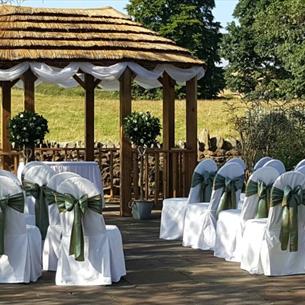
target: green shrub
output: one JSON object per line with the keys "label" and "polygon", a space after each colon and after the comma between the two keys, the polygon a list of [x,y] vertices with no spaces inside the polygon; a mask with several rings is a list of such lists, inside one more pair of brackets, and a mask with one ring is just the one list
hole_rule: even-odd
{"label": "green shrub", "polygon": [[17,149],[22,149],[25,147],[31,148],[38,144],[42,143],[47,132],[49,132],[48,127],[48,121],[42,116],[36,113],[28,111],[24,111],[19,113],[10,120],[9,125],[9,139],[13,146]]}

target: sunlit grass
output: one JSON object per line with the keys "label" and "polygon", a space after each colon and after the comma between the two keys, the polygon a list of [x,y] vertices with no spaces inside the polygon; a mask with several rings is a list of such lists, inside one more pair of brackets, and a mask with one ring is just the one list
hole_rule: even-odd
{"label": "sunlit grass", "polygon": [[[49,126],[50,132],[47,136],[47,140],[59,142],[75,142],[84,140],[84,97],[81,91],[72,91],[67,93],[59,90],[56,94],[41,90],[36,91],[36,111],[44,116],[49,122]],[[110,95],[105,96],[97,94],[95,105],[95,140],[105,143],[119,143],[119,101],[116,95]],[[204,128],[208,129],[212,136],[221,136],[225,138],[237,137],[237,134],[232,123],[229,118],[225,104],[226,99],[219,99],[215,100],[198,100],[198,132],[200,133]],[[176,101],[176,142],[185,140],[185,100]],[[162,101],[133,101],[133,111],[149,111],[162,120]],[[12,116],[23,110],[23,91],[14,89],[12,95]],[[229,101],[240,104],[240,100],[232,98]]]}

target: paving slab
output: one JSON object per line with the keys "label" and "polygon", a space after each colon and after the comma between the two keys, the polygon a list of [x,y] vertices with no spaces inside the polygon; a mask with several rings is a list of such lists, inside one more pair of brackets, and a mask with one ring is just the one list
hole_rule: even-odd
{"label": "paving slab", "polygon": [[159,239],[160,212],[155,212],[153,220],[137,221],[131,218],[122,218],[117,216],[117,212],[111,210],[105,213],[106,224],[116,224],[122,232],[127,270],[127,275],[118,283],[108,286],[78,287],[59,287],[54,284],[55,278],[55,272],[44,272],[41,278],[37,283],[25,284],[0,284],[0,304],[42,304],[46,305],[71,304],[144,305],[160,304],[165,305],[186,305],[191,304],[195,305],[208,304],[246,305],[275,304],[279,305],[298,304],[305,304],[305,275],[278,277],[267,277],[260,275],[250,275],[239,268],[239,264],[227,262],[221,259],[214,257],[212,252],[208,251],[195,250],[181,246],[181,241],[165,241]]}

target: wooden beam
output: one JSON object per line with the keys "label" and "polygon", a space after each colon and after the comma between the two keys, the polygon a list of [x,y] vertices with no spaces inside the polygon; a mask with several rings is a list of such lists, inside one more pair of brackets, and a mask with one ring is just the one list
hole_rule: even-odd
{"label": "wooden beam", "polygon": [[132,76],[132,72],[128,67],[122,75],[120,79],[120,174],[121,172],[120,180],[120,212],[121,216],[131,216],[131,210],[129,206],[131,199],[131,181],[132,159],[132,152],[131,145],[129,141],[126,137],[123,130],[123,119],[131,113],[131,103],[132,99],[131,94]]}
{"label": "wooden beam", "polygon": [[197,137],[198,139],[197,132],[197,79],[195,76],[194,78],[186,82],[186,148],[192,151],[192,152],[188,154],[186,170],[186,190],[188,193],[191,183],[191,179],[193,171],[197,164],[198,157],[197,146]]}
{"label": "wooden beam", "polygon": [[94,77],[88,74],[84,74],[85,80],[85,150],[85,160],[88,161],[94,161]]}
{"label": "wooden beam", "polygon": [[[11,145],[9,139],[9,132],[8,127],[9,121],[11,117],[11,82],[9,81],[4,81],[1,83],[2,87],[2,127],[2,138],[1,136],[2,149],[4,153],[9,153],[11,150]],[[8,156],[3,156],[3,166],[2,164],[3,169],[9,170],[10,166],[10,160]]]}
{"label": "wooden beam", "polygon": [[[162,82],[163,86],[163,149],[170,151],[175,145],[175,81],[164,71]],[[164,194],[165,198],[172,197],[173,195],[173,175],[172,156],[169,152],[165,157],[164,167],[165,171],[164,173],[165,175],[163,180],[164,182]]]}
{"label": "wooden beam", "polygon": [[73,77],[80,86],[84,89],[86,89],[86,85],[84,81],[77,75],[75,74]]}
{"label": "wooden beam", "polygon": [[35,112],[35,82],[37,78],[36,77],[32,72],[31,70],[27,70],[29,71],[25,72],[22,78],[24,83],[24,110],[29,111]]}

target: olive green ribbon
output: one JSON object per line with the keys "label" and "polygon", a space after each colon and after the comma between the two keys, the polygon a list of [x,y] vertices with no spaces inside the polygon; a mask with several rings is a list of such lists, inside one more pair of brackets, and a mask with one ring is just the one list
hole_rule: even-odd
{"label": "olive green ribbon", "polygon": [[88,208],[102,215],[103,201],[101,195],[97,195],[89,198],[87,195],[83,195],[80,199],[77,199],[73,196],[69,194],[58,194],[56,197],[56,202],[58,206],[60,212],[69,212],[74,211],[74,218],[70,240],[69,255],[74,255],[76,261],[84,261],[84,235],[83,231],[82,220]]}
{"label": "olive green ribbon", "polygon": [[21,213],[25,212],[24,211],[24,192],[13,195],[9,195],[4,197],[0,199],[0,256],[4,254],[4,249],[5,251],[4,244],[5,227],[6,223],[6,211],[7,207],[9,207]]}
{"label": "olive green ribbon", "polygon": [[39,229],[41,233],[42,239],[44,240],[46,236],[48,227],[49,225],[48,208],[48,204],[46,200],[46,191],[47,187],[45,186],[40,186],[36,183],[31,182],[24,179],[23,183],[23,187],[25,191],[27,196],[32,196],[36,199],[35,206],[35,217],[36,225]]}
{"label": "olive green ribbon", "polygon": [[267,218],[268,216],[270,205],[270,200],[272,184],[268,185],[265,185],[267,184],[260,180],[256,182],[252,180],[249,180],[246,186],[246,196],[248,197],[252,196],[256,194],[258,198],[257,210],[255,218]]}
{"label": "olive green ribbon", "polygon": [[290,186],[286,186],[283,190],[273,187],[271,191],[271,208],[281,203],[282,209],[282,215],[280,236],[281,248],[283,250],[287,250],[289,242],[289,251],[294,252],[298,251],[298,206],[304,203],[304,198],[303,191],[300,185],[292,189]]}
{"label": "olive green ribbon", "polygon": [[229,177],[224,177],[219,174],[215,176],[213,188],[216,190],[222,188],[223,192],[219,202],[216,214],[217,218],[218,218],[219,213],[224,210],[231,209],[237,209],[236,192],[237,190],[241,190],[243,185],[244,176],[242,175],[233,179],[227,178]]}
{"label": "olive green ribbon", "polygon": [[200,194],[200,202],[209,202],[211,197],[212,190],[214,178],[215,176],[215,172],[210,172],[206,171],[202,174],[200,174],[195,171],[193,174],[192,179],[191,187],[194,187],[200,184],[201,185]]}

